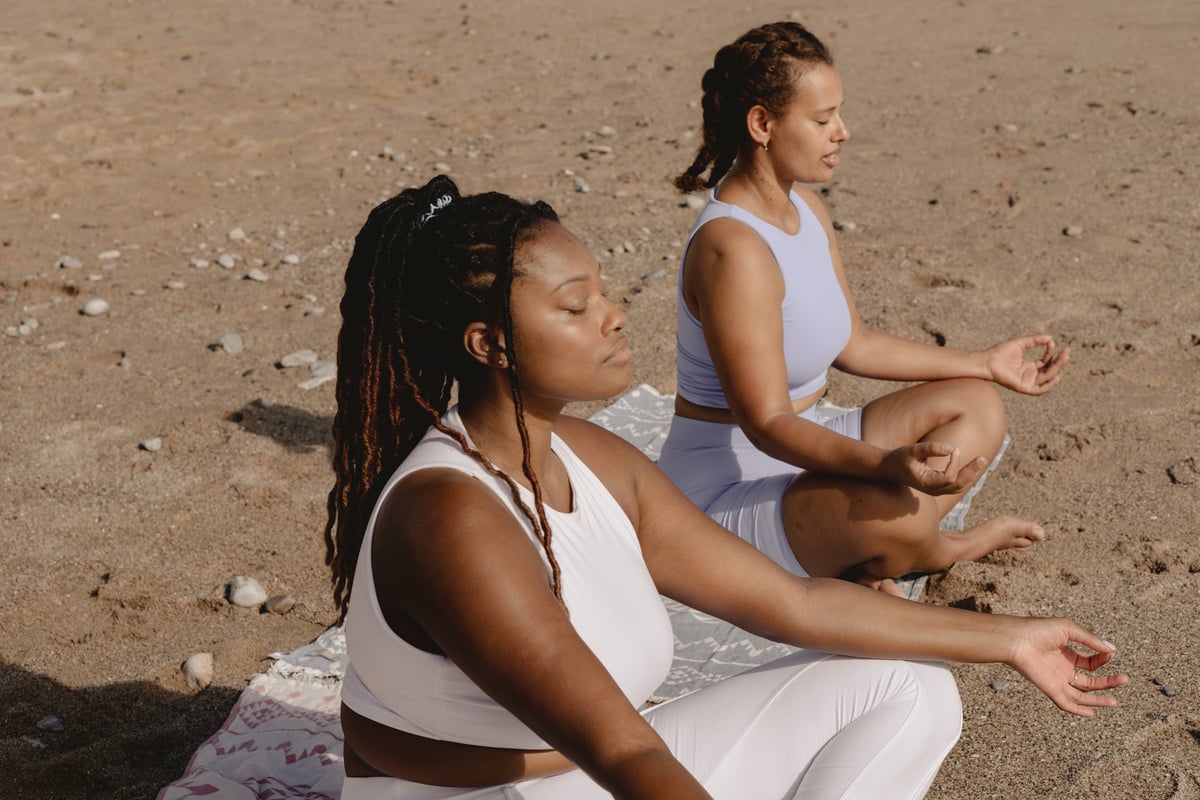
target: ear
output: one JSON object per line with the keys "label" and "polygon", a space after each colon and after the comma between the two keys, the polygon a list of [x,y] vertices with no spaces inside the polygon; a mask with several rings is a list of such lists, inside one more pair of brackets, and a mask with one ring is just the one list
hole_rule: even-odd
{"label": "ear", "polygon": [[470,357],[482,365],[497,368],[506,368],[508,364],[503,332],[496,327],[482,322],[474,322],[467,326],[463,335],[463,345]]}
{"label": "ear", "polygon": [[761,105],[754,105],[747,111],[746,120],[747,131],[753,145],[760,147],[765,143],[769,142],[775,120],[771,112]]}

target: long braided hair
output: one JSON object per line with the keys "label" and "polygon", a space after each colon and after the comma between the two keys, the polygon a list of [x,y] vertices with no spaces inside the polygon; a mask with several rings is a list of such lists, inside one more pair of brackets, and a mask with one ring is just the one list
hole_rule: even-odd
{"label": "long braided hair", "polygon": [[[715,186],[729,170],[742,147],[748,142],[746,116],[751,108],[759,104],[778,118],[784,114],[795,93],[795,82],[804,67],[816,64],[833,65],[832,56],[824,44],[801,24],[794,22],[777,22],[754,28],[717,52],[712,67],[705,72],[702,81],[703,138],[701,146],[691,166],[674,180],[675,187],[685,193]],[[711,166],[708,179],[700,177]]]}
{"label": "long braided hair", "polygon": [[[375,207],[357,236],[345,277],[346,288],[340,307],[343,321],[338,340],[337,409],[332,428],[335,483],[327,498],[326,563],[331,567],[334,602],[343,620],[368,519],[385,483],[431,425],[451,437],[488,470],[506,482],[515,501],[532,526],[549,561],[552,590],[561,602],[560,572],[554,556],[540,485],[531,467],[529,442],[517,378],[518,355],[511,310],[515,250],[543,224],[557,221],[557,214],[545,203],[526,204],[497,192],[463,197],[450,177],[438,176],[422,187],[407,190]],[[522,502],[517,483],[471,446],[464,435],[442,422],[456,380],[461,394],[470,391],[482,369],[463,348],[462,334],[471,322],[500,324],[505,336],[509,380],[523,452],[523,473],[533,489],[535,511]]]}

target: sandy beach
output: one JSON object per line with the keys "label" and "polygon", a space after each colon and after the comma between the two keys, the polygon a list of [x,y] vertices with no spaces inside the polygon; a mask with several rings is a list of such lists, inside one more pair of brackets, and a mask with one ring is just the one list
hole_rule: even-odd
{"label": "sandy beach", "polygon": [[[280,359],[303,349],[334,359],[342,275],[355,233],[376,202],[446,171],[468,192],[496,189],[550,202],[593,251],[630,319],[635,381],[673,392],[676,264],[695,211],[670,185],[699,145],[699,80],[717,48],[756,24],[787,17],[800,20],[829,42],[845,84],[851,135],[834,180],[823,187],[861,314],[870,325],[917,340],[976,349],[1020,333],[1046,332],[1073,352],[1061,384],[1043,399],[1006,395],[1012,445],[973,507],[968,523],[1007,512],[1041,521],[1049,538],[1031,550],[958,565],[932,580],[926,601],[1001,613],[1070,616],[1119,646],[1112,667],[1132,676],[1118,707],[1087,721],[1066,716],[1004,666],[955,666],[964,702],[964,734],[928,794],[934,800],[1064,798],[1200,798],[1200,159],[1200,6],[1195,1],[861,0],[838,4],[802,2],[423,3],[412,0],[213,0],[204,4],[7,0],[0,22],[0,446],[0,795],[17,798],[152,798],[218,726],[267,654],[305,644],[335,620],[322,542],[334,384]],[[285,615],[232,606],[225,585],[240,574],[296,601]],[[861,404],[891,387],[836,375],[829,396],[840,405]],[[214,681],[200,692],[186,686],[179,664],[201,650],[214,654]]]}

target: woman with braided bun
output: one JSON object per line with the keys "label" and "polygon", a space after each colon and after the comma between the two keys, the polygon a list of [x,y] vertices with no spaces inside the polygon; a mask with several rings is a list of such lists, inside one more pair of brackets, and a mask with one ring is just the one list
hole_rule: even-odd
{"label": "woman with braided bun", "polygon": [[[963,532],[941,530],[938,524],[984,472],[1002,445],[1006,427],[1004,406],[992,382],[1021,393],[1041,396],[1055,385],[1069,354],[1045,335],[1018,337],[979,352],[916,343],[867,327],[859,317],[845,277],[829,215],[815,192],[800,185],[830,180],[850,133],[842,116],[843,86],[826,46],[799,23],[783,22],[757,27],[719,51],[702,81],[704,141],[691,167],[675,180],[681,192],[710,188],[710,202],[695,221],[682,261],[677,308],[677,395],[673,425],[659,465],[710,516],[796,574],[854,579],[895,594],[894,576],[944,570],[957,560],[975,560],[999,549],[1028,547],[1045,537],[1041,526],[1003,515]],[[920,383],[880,397],[862,408],[824,422],[815,410],[831,366],[856,376]]]}
{"label": "woman with braided bun", "polygon": [[[606,299],[597,261],[543,203],[526,204],[499,194],[462,196],[450,178],[440,176],[375,207],[355,241],[341,307],[332,488],[326,537],[335,600],[345,619],[349,662],[342,688],[346,800],[374,798],[747,798],[920,797],[960,732],[961,709],[953,679],[944,665],[915,659],[1001,661],[1023,673],[1064,710],[1087,717],[1116,700],[1092,691],[1119,686],[1125,678],[1087,674],[1110,660],[1113,646],[1068,621],[997,616],[904,602],[844,581],[796,578],[707,518],[637,449],[605,430],[561,413],[567,402],[608,398],[626,389],[630,376],[624,314]],[[673,636],[660,594],[806,650],[659,706],[641,708],[671,668]]]}

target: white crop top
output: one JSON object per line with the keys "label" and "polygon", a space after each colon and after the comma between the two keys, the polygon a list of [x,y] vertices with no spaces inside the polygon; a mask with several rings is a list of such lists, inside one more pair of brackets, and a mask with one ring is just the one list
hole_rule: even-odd
{"label": "white crop top", "polygon": [[[785,294],[782,302],[783,348],[790,399],[796,400],[814,393],[825,385],[828,368],[849,342],[851,327],[849,307],[833,266],[829,240],[820,221],[802,198],[793,191],[791,199],[799,214],[800,228],[796,234],[789,234],[738,206],[717,200],[713,194],[689,232],[688,245],[702,226],[713,219],[732,218],[753,228],[769,247],[778,264],[785,282]],[[712,408],[728,409],[729,405],[719,381],[699,320],[688,309],[684,293],[683,266],[687,254],[686,247],[681,262],[677,304],[677,390],[680,396],[694,403]]]}
{"label": "white crop top", "polygon": [[[379,505],[400,479],[418,470],[445,466],[469,474],[494,491],[529,533],[531,545],[545,558],[528,522],[514,504],[509,488],[439,430],[431,428],[385,486],[368,523],[357,564],[345,627],[349,661],[342,691],[342,701],[355,712],[384,725],[425,737],[475,745],[530,750],[549,748],[542,739],[481,689],[448,658],[421,650],[397,635],[384,620],[378,602],[370,555]],[[614,678],[632,705],[640,707],[667,676],[673,657],[673,636],[669,618],[645,565],[635,531],[622,508],[594,474],[556,435],[551,446],[567,469],[572,491],[572,510],[568,513],[545,508],[553,533],[553,549],[561,570],[562,593],[573,627]],[[465,432],[455,406],[442,418],[448,426]],[[532,493],[522,487],[522,500],[532,508]]]}

